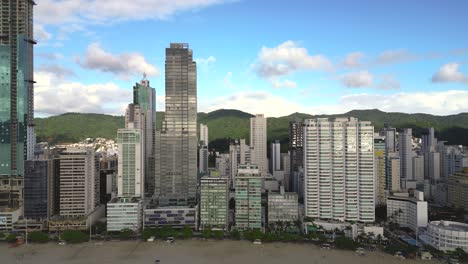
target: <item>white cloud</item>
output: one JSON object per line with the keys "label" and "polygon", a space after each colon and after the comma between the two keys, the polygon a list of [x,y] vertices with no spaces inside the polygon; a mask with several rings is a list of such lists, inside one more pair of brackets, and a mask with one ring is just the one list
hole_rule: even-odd
{"label": "white cloud", "polygon": [[399,81],[392,76],[390,75],[384,75],[381,80],[381,81],[375,88],[379,89],[386,90],[400,89],[400,85]]}
{"label": "white cloud", "polygon": [[376,64],[389,64],[400,63],[415,60],[421,57],[411,53],[404,49],[400,49],[398,50],[388,50],[383,52],[378,55],[375,61]]}
{"label": "white cloud", "polygon": [[232,72],[228,72],[224,78],[223,82],[226,87],[232,89],[236,88],[235,87],[232,81],[232,76],[233,76]]}
{"label": "white cloud", "polygon": [[345,58],[341,64],[345,67],[350,68],[357,68],[362,66],[361,62],[360,60],[364,57],[364,53],[360,52],[352,52],[354,53],[349,53]]}
{"label": "white cloud", "polygon": [[300,112],[314,115],[323,114],[342,114],[355,109],[378,109],[388,112],[425,113],[439,115],[457,114],[463,112],[468,112],[468,91],[458,90],[451,90],[439,92],[427,92],[399,93],[391,95],[365,94],[367,93],[341,96],[338,102],[326,104],[302,105],[296,102],[290,101],[285,97],[277,96],[265,91],[245,92],[238,92],[228,96],[216,98],[206,105],[200,105],[200,111],[207,112],[219,109],[238,109],[253,114],[262,113],[269,117],[276,117],[288,115],[295,112]]}
{"label": "white cloud", "polygon": [[39,24],[35,24],[34,27],[34,37],[38,42],[41,45],[47,43],[47,41],[51,39],[52,38],[52,34],[46,31],[43,25]]}
{"label": "white cloud", "polygon": [[34,91],[35,95],[35,112],[40,116],[54,115],[69,112],[92,113],[100,113],[116,115],[123,115],[126,107],[132,98],[132,91],[128,89],[123,89],[111,82],[99,84],[86,85],[81,83],[64,80],[50,72],[38,71],[34,74],[36,82]]}
{"label": "white cloud", "polygon": [[297,86],[298,85],[294,82],[290,80],[281,81],[275,78],[271,80],[273,87],[278,89],[281,88],[296,88]]}
{"label": "white cloud", "polygon": [[78,64],[85,68],[90,69],[98,70],[115,74],[125,79],[132,75],[141,75],[145,73],[149,76],[159,76],[159,69],[147,62],[145,58],[140,53],[125,53],[114,55],[103,50],[98,43],[93,43],[88,46],[86,53],[83,58],[76,57],[75,59]]}
{"label": "white cloud", "polygon": [[354,72],[345,74],[340,76],[339,78],[341,82],[341,83],[347,87],[352,88],[369,87],[373,85],[373,80],[374,78],[372,74],[367,71],[361,71],[359,72]]}
{"label": "white cloud", "polygon": [[432,82],[458,82],[468,84],[468,77],[458,70],[460,65],[461,64],[455,63],[450,63],[443,65],[439,70],[439,71],[434,74],[432,78]]}
{"label": "white cloud", "polygon": [[308,70],[331,71],[333,67],[329,59],[322,55],[315,55],[313,56],[309,55],[307,49],[299,46],[296,42],[289,40],[276,47],[271,48],[267,47],[262,47],[261,51],[259,52],[257,62],[254,66],[256,73],[261,77],[269,78],[283,76],[296,71],[304,70]]}
{"label": "white cloud", "polygon": [[37,0],[37,6],[35,9],[35,18],[38,23],[57,25],[71,23],[94,24],[98,23],[103,24],[119,21],[155,19],[159,20],[163,19],[167,19],[176,14],[184,11],[195,10],[226,2],[225,0],[134,0],[132,1],[122,0]]}
{"label": "white cloud", "polygon": [[212,56],[207,57],[209,58],[198,58],[195,60],[198,66],[201,66],[208,65],[212,64],[216,62],[216,58]]}
{"label": "white cloud", "polygon": [[74,71],[68,68],[62,66],[58,64],[42,64],[44,65],[40,65],[37,69],[37,71],[41,72],[45,72],[53,74],[57,77],[61,79],[68,77],[74,76],[75,75]]}

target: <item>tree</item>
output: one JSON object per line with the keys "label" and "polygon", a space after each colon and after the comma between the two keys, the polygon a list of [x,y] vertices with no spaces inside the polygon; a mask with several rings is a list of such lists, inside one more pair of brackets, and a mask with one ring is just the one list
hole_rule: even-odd
{"label": "tree", "polygon": [[49,237],[46,233],[38,231],[33,231],[35,232],[31,232],[28,236],[28,240],[35,243],[45,243],[49,241]]}
{"label": "tree", "polygon": [[300,219],[296,219],[295,221],[294,219],[294,225],[298,230],[299,234],[303,233],[302,232],[302,224],[303,224],[301,220]]}
{"label": "tree", "polygon": [[1,232],[0,233],[0,239],[3,239],[5,236],[5,234]]}
{"label": "tree", "polygon": [[93,233],[96,234],[101,234],[105,232],[106,232],[107,228],[106,223],[104,222],[97,222],[93,227]]}
{"label": "tree", "polygon": [[189,226],[185,226],[178,234],[178,238],[179,237],[183,239],[188,239],[192,238],[193,234],[193,230]]}
{"label": "tree", "polygon": [[133,234],[134,234],[133,230],[126,228],[127,229],[122,229],[119,234],[120,239],[125,240],[126,240],[130,239]]}
{"label": "tree", "polygon": [[230,233],[230,237],[231,239],[240,240],[241,236],[241,234],[237,229],[233,229]]}
{"label": "tree", "polygon": [[85,242],[89,239],[88,235],[80,231],[70,230],[66,230],[60,237],[68,243],[72,243],[72,244]]}
{"label": "tree", "polygon": [[340,237],[335,239],[335,243],[336,247],[340,249],[355,250],[359,247],[359,244],[351,239],[350,239],[346,237]]}
{"label": "tree", "polygon": [[17,236],[13,234],[9,234],[6,238],[6,241],[9,243],[15,243],[17,240]]}

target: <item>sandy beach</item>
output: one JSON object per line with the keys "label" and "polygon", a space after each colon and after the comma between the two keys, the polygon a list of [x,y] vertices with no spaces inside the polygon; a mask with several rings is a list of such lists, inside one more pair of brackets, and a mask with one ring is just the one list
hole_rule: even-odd
{"label": "sandy beach", "polygon": [[93,243],[86,243],[75,245],[57,245],[56,243],[23,245],[17,248],[11,248],[6,244],[0,244],[0,263],[4,264],[16,263],[33,264],[59,264],[64,263],[109,264],[130,263],[135,264],[154,263],[155,259],[159,259],[161,264],[178,264],[182,263],[201,264],[221,263],[226,264],[255,264],[264,263],[273,264],[296,263],[318,264],[333,263],[359,264],[422,263],[439,263],[435,261],[402,260],[387,254],[376,252],[370,252],[363,256],[358,256],[354,252],[322,249],[314,245],[279,243],[257,245],[244,241],[178,241],[174,244],[158,241],[153,243],[132,241],[128,242],[104,242],[100,245]]}

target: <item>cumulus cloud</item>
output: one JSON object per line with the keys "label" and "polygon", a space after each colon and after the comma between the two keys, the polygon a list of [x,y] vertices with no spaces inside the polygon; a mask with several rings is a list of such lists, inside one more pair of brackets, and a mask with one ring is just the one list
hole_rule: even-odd
{"label": "cumulus cloud", "polygon": [[54,75],[59,78],[64,79],[62,78],[70,77],[75,75],[74,71],[70,69],[57,64],[47,64],[45,65],[40,65],[37,70],[41,72],[45,72],[50,73]]}
{"label": "cumulus cloud", "polygon": [[296,88],[297,86],[298,85],[294,82],[290,80],[287,80],[281,81],[275,78],[271,80],[273,87],[278,89],[281,88]]}
{"label": "cumulus cloud", "polygon": [[37,25],[34,25],[34,37],[38,42],[39,44],[43,44],[45,43],[52,38],[52,34],[46,31],[43,25],[39,24],[35,24]]}
{"label": "cumulus cloud", "polygon": [[388,50],[383,52],[378,55],[375,61],[376,64],[392,64],[405,62],[415,60],[419,58],[419,56],[411,53],[404,49],[400,49],[398,50]]}
{"label": "cumulus cloud", "polygon": [[463,74],[463,73],[459,71],[460,64],[456,63],[449,63],[444,65],[434,74],[432,78],[432,82],[438,83],[447,82],[456,82],[468,84],[468,77]]}
{"label": "cumulus cloud", "polygon": [[269,117],[276,117],[288,115],[295,112],[300,112],[314,115],[325,114],[342,114],[355,109],[379,109],[383,111],[390,112],[423,113],[442,115],[457,114],[463,112],[468,112],[468,91],[460,90],[448,90],[450,91],[432,92],[398,93],[390,95],[369,94],[365,93],[348,95],[341,96],[337,102],[325,104],[303,105],[296,102],[290,101],[286,97],[278,96],[268,92],[264,91],[239,92],[223,97],[216,98],[207,104],[200,106],[200,111],[207,112],[219,109],[238,109],[253,114],[262,113]]}
{"label": "cumulus cloud", "polygon": [[216,62],[216,58],[212,56],[207,57],[209,58],[198,58],[195,60],[198,66],[203,65],[208,65],[212,64]]}
{"label": "cumulus cloud", "polygon": [[362,71],[358,72],[354,72],[345,74],[340,76],[339,78],[342,84],[347,87],[352,88],[369,87],[373,85],[373,80],[374,78],[372,74],[367,71]]}
{"label": "cumulus cloud", "polygon": [[267,47],[262,47],[262,48],[258,55],[257,62],[254,66],[254,68],[258,76],[266,78],[278,77],[286,75],[296,71],[304,70],[308,70],[331,71],[333,67],[331,61],[322,55],[309,55],[307,49],[300,46],[295,42],[289,40],[276,47],[271,48]]}
{"label": "cumulus cloud", "polygon": [[98,70],[115,74],[125,79],[132,75],[140,75],[145,73],[149,76],[159,76],[160,72],[158,68],[147,62],[145,58],[140,53],[124,53],[115,55],[107,52],[100,47],[99,43],[93,43],[88,46],[86,53],[82,58],[76,56],[75,60],[79,65],[85,68],[90,69]]}
{"label": "cumulus cloud", "polygon": [[123,115],[126,107],[131,100],[132,96],[132,91],[128,89],[123,89],[111,82],[99,84],[86,85],[78,82],[67,81],[56,76],[53,72],[38,71],[34,74],[36,82],[34,91],[35,95],[35,112],[40,116],[54,115],[69,112],[92,113],[99,113],[117,115]]}
{"label": "cumulus cloud", "polygon": [[180,12],[191,10],[195,10],[226,2],[226,0],[135,0],[131,1],[121,0],[39,0],[35,12],[35,20],[42,24],[61,25],[65,23],[102,24],[130,20],[137,20],[156,19],[158,20],[167,19]]}
{"label": "cumulus cloud", "polygon": [[360,52],[354,52],[346,55],[345,59],[343,60],[341,64],[345,67],[348,68],[357,68],[362,66],[362,64],[360,60],[364,57],[364,53]]}
{"label": "cumulus cloud", "polygon": [[381,78],[381,82],[376,86],[377,89],[388,90],[400,89],[400,85],[399,81],[392,76],[390,75],[385,75]]}

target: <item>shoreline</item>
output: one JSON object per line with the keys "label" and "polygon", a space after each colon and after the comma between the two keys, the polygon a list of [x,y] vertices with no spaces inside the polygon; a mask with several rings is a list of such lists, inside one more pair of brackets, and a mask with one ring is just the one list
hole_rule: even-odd
{"label": "shoreline", "polygon": [[249,264],[266,263],[273,264],[299,262],[315,264],[330,263],[365,264],[416,263],[441,263],[437,260],[427,261],[407,259],[403,260],[383,252],[366,252],[366,256],[360,256],[352,251],[333,249],[322,249],[316,245],[312,244],[286,243],[278,242],[255,245],[251,242],[227,240],[222,241],[212,240],[178,240],[173,245],[160,240],[154,242],[132,241],[123,241],[117,242],[103,241],[89,242],[78,244],[59,245],[55,243],[21,245],[15,248],[10,248],[8,244],[0,245],[0,263],[21,263],[50,264],[69,263],[104,264],[109,263],[116,264],[123,263],[127,264],[154,263],[157,258],[161,264],[174,263],[207,264],[215,263],[232,264],[236,263]]}

